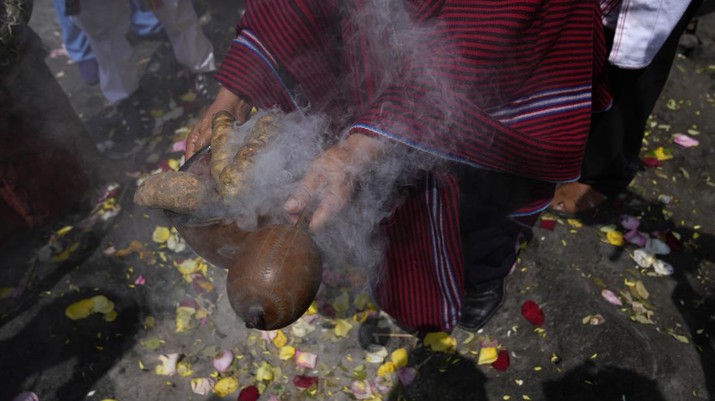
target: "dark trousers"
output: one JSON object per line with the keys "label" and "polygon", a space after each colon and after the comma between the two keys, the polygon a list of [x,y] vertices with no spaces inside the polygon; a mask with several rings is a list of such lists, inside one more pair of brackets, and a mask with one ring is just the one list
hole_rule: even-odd
{"label": "dark trousers", "polygon": [[[678,48],[679,38],[698,9],[703,0],[693,0],[687,10],[655,57],[651,64],[642,69],[632,70],[623,69],[613,66],[608,67],[613,99],[613,107],[606,112],[594,114],[582,168],[582,175],[579,181],[592,186],[598,191],[608,196],[617,195],[625,190],[642,166],[639,156],[647,120],[655,105],[665,85]],[[609,50],[613,42],[613,32],[606,32]]]}
{"label": "dark trousers", "polygon": [[544,187],[544,183],[508,174],[456,165],[451,170],[457,174],[460,190],[460,223],[465,269],[465,285],[467,289],[488,281],[505,277],[517,259],[518,253],[518,244],[521,238],[530,238],[531,229],[517,223],[506,217],[517,208],[520,202],[536,190],[542,191],[550,189]]}

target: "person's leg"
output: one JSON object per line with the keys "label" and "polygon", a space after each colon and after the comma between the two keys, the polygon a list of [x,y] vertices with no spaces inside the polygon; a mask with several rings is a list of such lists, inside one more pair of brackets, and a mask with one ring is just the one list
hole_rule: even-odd
{"label": "person's leg", "polygon": [[140,36],[145,37],[154,36],[160,34],[163,28],[161,24],[154,14],[150,10],[146,9],[142,0],[131,0],[132,13],[131,22],[131,29]]}
{"label": "person's leg", "polygon": [[76,62],[86,61],[84,60],[94,59],[89,42],[84,32],[75,25],[66,14],[65,4],[65,0],[53,0],[54,5],[57,15],[59,24],[61,29],[63,42],[70,58]]}
{"label": "person's leg", "polygon": [[458,177],[460,190],[460,224],[465,274],[465,292],[459,326],[469,330],[479,330],[497,310],[504,298],[504,280],[511,270],[517,259],[521,242],[528,239],[531,235],[530,228],[511,219],[507,216],[534,195],[546,198],[553,190],[553,186],[532,180],[505,174],[469,168],[457,167],[455,171]]}
{"label": "person's leg", "polygon": [[161,6],[153,11],[156,16],[162,24],[172,45],[174,53],[178,62],[187,67],[194,73],[203,73],[210,72],[216,69],[212,45],[201,29],[198,19],[190,0],[164,0]]}
{"label": "person's leg", "polygon": [[131,12],[129,1],[119,1],[83,0],[81,13],[71,18],[87,35],[91,46],[99,64],[100,76],[100,87],[103,94],[110,103],[115,104],[128,97],[138,88],[139,78],[139,71],[134,59],[134,50],[125,36],[129,28]]}
{"label": "person's leg", "polygon": [[81,78],[87,85],[93,85],[99,82],[99,77],[98,64],[92,51],[86,34],[78,27],[74,24],[66,14],[65,0],[53,0],[62,34],[63,42],[70,58],[77,63]]}
{"label": "person's leg", "polygon": [[[561,185],[556,191],[552,207],[554,211],[574,214],[594,209],[608,197],[617,195],[626,189],[641,167],[640,153],[647,120],[655,105],[666,83],[678,48],[679,38],[698,9],[703,0],[693,0],[691,4],[651,63],[643,69],[628,70],[609,65],[609,70],[613,99],[613,106],[606,112],[594,114],[583,163],[581,177],[578,182]],[[609,48],[614,38],[611,31],[607,37]]]}

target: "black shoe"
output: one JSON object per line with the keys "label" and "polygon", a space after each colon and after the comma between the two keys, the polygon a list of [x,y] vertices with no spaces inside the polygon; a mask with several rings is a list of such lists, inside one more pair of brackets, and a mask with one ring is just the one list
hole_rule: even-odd
{"label": "black shoe", "polygon": [[502,278],[478,284],[466,289],[466,294],[463,302],[460,321],[458,325],[464,329],[470,331],[477,331],[491,318],[502,304],[504,297],[504,279]]}

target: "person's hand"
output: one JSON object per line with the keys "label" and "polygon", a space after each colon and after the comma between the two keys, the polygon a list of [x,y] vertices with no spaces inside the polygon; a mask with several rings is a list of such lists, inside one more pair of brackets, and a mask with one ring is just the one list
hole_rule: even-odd
{"label": "person's hand", "polygon": [[247,119],[252,108],[248,102],[233,93],[227,89],[222,87],[219,91],[214,101],[203,114],[196,125],[192,129],[187,138],[185,155],[187,160],[197,151],[210,144],[212,136],[211,125],[213,115],[218,111],[225,110],[231,113],[239,124],[244,123]]}
{"label": "person's hand", "polygon": [[339,212],[347,205],[354,193],[356,180],[362,175],[381,152],[383,147],[383,142],[378,139],[360,134],[354,134],[321,154],[312,162],[305,176],[293,192],[284,205],[284,209],[288,214],[288,219],[295,224],[301,214],[307,207],[316,205],[308,228],[313,231],[321,229]]}

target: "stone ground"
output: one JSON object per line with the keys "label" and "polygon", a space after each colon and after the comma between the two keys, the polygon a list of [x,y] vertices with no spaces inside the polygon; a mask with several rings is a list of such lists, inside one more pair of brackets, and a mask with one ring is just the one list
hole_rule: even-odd
{"label": "stone ground", "polygon": [[[223,378],[221,385],[237,380],[239,389],[256,384],[264,399],[355,399],[360,384],[372,383],[375,399],[402,400],[715,400],[715,300],[713,276],[715,262],[713,156],[715,149],[715,27],[712,14],[701,19],[697,32],[702,44],[676,61],[664,93],[654,113],[644,145],[644,156],[659,156],[663,165],[644,169],[623,197],[613,200],[597,214],[574,220],[545,215],[507,285],[508,298],[496,316],[476,335],[457,330],[441,344],[451,345],[452,352],[427,351],[417,340],[388,325],[383,348],[362,349],[354,314],[365,307],[359,280],[346,275],[330,281],[317,301],[319,313],[305,317],[272,338],[244,328],[225,299],[225,270],[204,264],[174,236],[167,241],[160,228],[170,226],[163,213],[137,208],[130,202],[137,184],[132,180],[117,189],[99,211],[78,210],[33,233],[21,233],[0,246],[0,400],[9,400],[24,391],[33,391],[42,400],[209,400],[236,399],[238,392],[200,395],[192,390],[192,380]],[[135,170],[142,173],[180,162],[181,153],[172,151],[200,112],[201,100],[194,99],[166,41],[157,39],[138,42],[145,72],[139,108],[157,121],[153,135],[138,145]],[[66,57],[55,54],[47,63],[99,145],[123,139],[97,88],[84,86]],[[632,258],[637,246],[608,243],[624,230],[619,223],[623,213],[640,218],[640,231],[667,238],[673,252],[656,257],[673,265],[675,274],[664,276],[637,265]],[[240,10],[215,0],[195,2],[206,31],[222,58]],[[50,0],[37,0],[32,24],[50,50],[62,46]],[[376,380],[383,356],[400,348],[408,350],[408,366],[417,369],[417,379],[403,385],[395,374]],[[116,315],[95,313],[84,319],[70,320],[64,314],[74,302],[102,294],[113,302]],[[298,367],[292,359],[281,359],[282,341],[300,351],[317,355],[316,368]],[[503,371],[477,361],[492,347],[508,352],[511,364]],[[533,326],[521,315],[521,304],[533,299],[545,313],[544,325]],[[228,371],[217,374],[211,360],[221,349],[232,350],[236,358]],[[160,359],[180,354],[179,373],[161,376]],[[697,147],[685,148],[672,142],[675,133],[687,134],[701,142]],[[293,383],[296,376],[317,377],[319,384],[303,391]],[[609,289],[623,305],[614,305],[601,294]]]}

